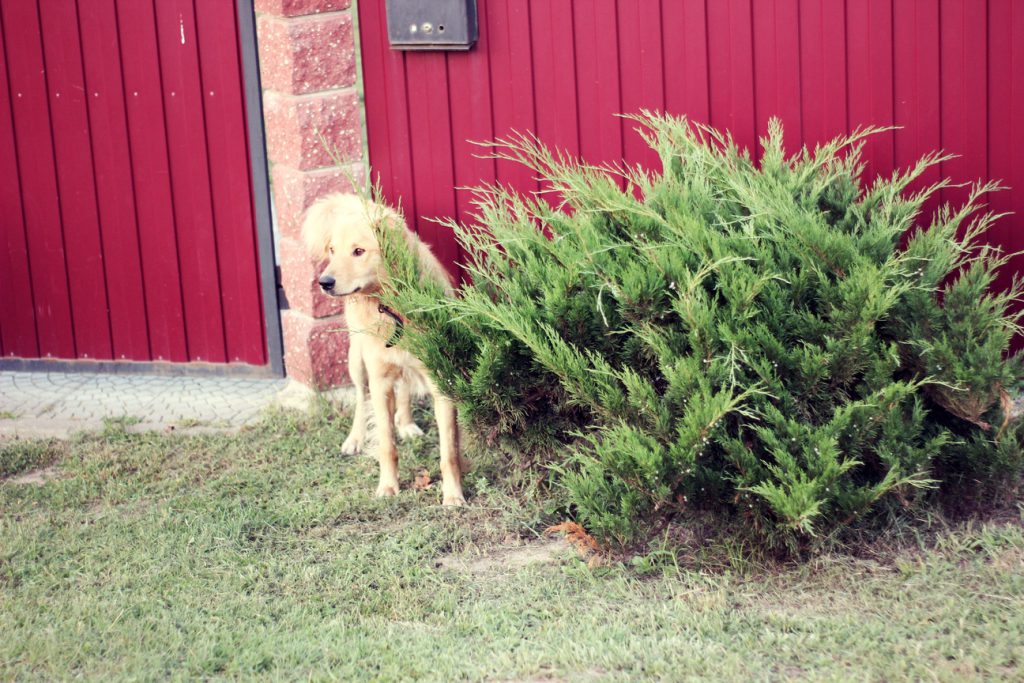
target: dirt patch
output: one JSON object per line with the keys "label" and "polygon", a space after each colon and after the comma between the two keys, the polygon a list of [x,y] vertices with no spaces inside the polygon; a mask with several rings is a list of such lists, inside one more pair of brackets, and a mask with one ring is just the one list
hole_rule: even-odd
{"label": "dirt patch", "polygon": [[502,679],[495,679],[496,683],[562,683],[570,681],[597,681],[605,678],[607,672],[601,668],[596,668],[584,671],[574,672],[569,676],[560,675],[554,672],[549,673],[542,670],[540,673],[530,676],[520,678]]}
{"label": "dirt patch", "polygon": [[576,551],[562,539],[552,539],[539,541],[520,546],[499,548],[484,555],[451,555],[440,558],[435,566],[439,568],[473,574],[490,574],[502,571],[515,570],[537,564],[554,564],[563,560],[566,556],[575,555]]}
{"label": "dirt patch", "polygon": [[70,419],[51,417],[24,417],[10,420],[0,420],[0,444],[21,439],[58,439],[65,440],[80,432],[94,432],[102,430],[103,426],[101,420],[91,419]]}
{"label": "dirt patch", "polygon": [[57,467],[52,466],[38,469],[12,477],[5,481],[14,484],[41,486],[60,477],[60,473]]}

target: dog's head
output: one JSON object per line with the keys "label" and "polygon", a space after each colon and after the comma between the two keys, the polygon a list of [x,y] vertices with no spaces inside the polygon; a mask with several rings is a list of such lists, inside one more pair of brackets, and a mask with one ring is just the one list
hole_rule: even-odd
{"label": "dog's head", "polygon": [[398,223],[401,219],[393,211],[354,195],[332,194],[317,201],[308,209],[302,228],[302,237],[311,255],[325,260],[326,264],[319,277],[319,284],[324,292],[332,296],[344,296],[356,293],[370,294],[377,291],[380,286],[381,253],[376,234],[379,225],[385,221]]}

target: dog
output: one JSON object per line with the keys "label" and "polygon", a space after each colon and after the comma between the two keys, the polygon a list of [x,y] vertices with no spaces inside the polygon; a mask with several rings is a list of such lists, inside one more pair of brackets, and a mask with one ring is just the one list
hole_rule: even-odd
{"label": "dog", "polygon": [[373,407],[380,476],[376,496],[394,496],[399,492],[398,459],[394,435],[408,438],[422,435],[411,414],[412,385],[425,386],[432,397],[439,434],[443,505],[458,506],[465,503],[461,485],[462,464],[455,405],[432,382],[424,365],[408,352],[393,345],[393,337],[400,332],[406,321],[400,314],[382,305],[378,296],[386,274],[376,230],[402,230],[409,246],[420,262],[424,276],[436,279],[449,295],[454,295],[454,286],[448,273],[431,251],[406,225],[402,217],[388,207],[348,194],[331,194],[316,201],[306,212],[301,231],[302,237],[310,254],[325,263],[318,279],[319,286],[328,296],[345,298],[344,314],[349,334],[349,372],[355,388],[355,409],[351,431],[342,447],[342,453],[350,455],[360,452],[366,441],[366,386]]}

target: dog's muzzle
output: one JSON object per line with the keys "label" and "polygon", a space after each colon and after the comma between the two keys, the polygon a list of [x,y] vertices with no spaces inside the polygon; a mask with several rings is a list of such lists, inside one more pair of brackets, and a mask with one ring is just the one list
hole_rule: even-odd
{"label": "dog's muzzle", "polygon": [[323,291],[328,293],[332,292],[335,286],[336,282],[335,278],[329,275],[322,275],[318,280],[318,282]]}

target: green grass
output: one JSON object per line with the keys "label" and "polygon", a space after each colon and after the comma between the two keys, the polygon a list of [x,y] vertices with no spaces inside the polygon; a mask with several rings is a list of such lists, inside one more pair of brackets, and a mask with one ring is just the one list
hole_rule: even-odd
{"label": "green grass", "polygon": [[45,440],[23,441],[18,440],[4,446],[0,452],[0,478],[10,477],[28,471],[44,467],[60,457],[61,448],[60,444]]}
{"label": "green grass", "polygon": [[[374,500],[375,465],[368,457],[339,458],[347,421],[325,410],[310,419],[281,413],[238,435],[179,436],[125,433],[124,425],[111,421],[104,433],[65,444],[13,442],[0,446],[0,470],[6,476],[51,464],[57,473],[40,485],[0,482],[0,679],[235,678],[373,680],[449,680],[825,679],[1020,679],[1024,674],[1024,538],[1019,518],[953,528],[896,549],[822,556],[802,566],[770,567],[733,561],[732,567],[681,563],[667,550],[628,563],[592,568],[565,549],[548,561],[514,567],[507,548],[534,539],[547,521],[521,473],[516,496],[497,484],[502,471],[483,454],[467,479],[470,507],[459,510],[441,508],[436,488]],[[422,468],[437,474],[430,436],[403,449],[403,486]],[[443,558],[471,558],[468,569]]]}

